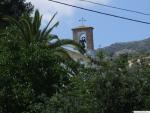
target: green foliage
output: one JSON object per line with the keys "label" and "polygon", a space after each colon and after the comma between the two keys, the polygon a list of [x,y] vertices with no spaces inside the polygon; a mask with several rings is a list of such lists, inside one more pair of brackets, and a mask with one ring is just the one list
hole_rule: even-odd
{"label": "green foliage", "polygon": [[84,49],[79,45],[71,40],[65,39],[61,40],[56,36],[50,34],[53,29],[58,25],[57,21],[51,28],[50,26],[56,14],[52,18],[44,29],[40,29],[42,17],[37,9],[33,18],[32,18],[27,15],[22,16],[19,21],[9,16],[2,17],[3,19],[9,22],[11,26],[6,28],[5,30],[0,31],[0,113],[94,113],[106,113],[110,112],[115,113],[130,113],[134,110],[150,110],[150,68],[146,61],[144,63],[144,59],[140,62],[135,62],[133,66],[129,68],[128,61],[130,60],[127,54],[122,55],[116,59],[112,60],[107,59],[102,51],[98,54],[98,59],[96,59],[96,67],[90,67],[86,68],[82,66],[75,62],[68,54],[62,46],[70,44],[78,49],[82,53],[84,53]]}
{"label": "green foliage", "polygon": [[[30,2],[26,2],[26,0],[1,0],[0,3],[0,17],[5,16],[10,16],[18,20],[20,16],[24,13],[29,14],[33,11],[33,7],[31,3]],[[0,26],[1,24],[0,28],[2,28],[6,26],[7,24],[8,26],[8,23],[2,20],[0,20]]]}
{"label": "green foliage", "polygon": [[141,66],[134,66],[130,68],[129,68],[127,63],[128,59],[127,55],[122,55],[122,56],[114,61],[110,62],[109,61],[109,66],[103,65],[96,69],[91,68],[85,69],[81,69],[79,75],[72,78],[72,84],[69,86],[61,93],[59,97],[56,94],[55,99],[57,96],[57,102],[50,102],[57,106],[50,106],[54,109],[58,109],[53,113],[71,113],[69,112],[78,113],[106,113],[110,112],[117,113],[130,113],[135,110],[150,110],[150,98],[149,94],[150,90],[150,72],[149,68],[145,64],[141,64]]}
{"label": "green foliage", "polygon": [[[12,27],[7,27],[5,31],[0,35],[0,51],[1,49],[0,56],[0,112],[3,113],[11,113],[9,112],[18,113],[37,112],[42,110],[42,106],[46,101],[46,99],[50,99],[56,92],[60,92],[59,89],[64,87],[70,83],[70,76],[74,76],[77,72],[77,68],[78,64],[71,58],[62,46],[70,44],[74,46],[80,50],[78,51],[84,52],[84,49],[74,42],[70,40],[64,40],[66,39],[61,40],[49,34],[58,24],[58,22],[51,27],[49,27],[51,23],[55,16],[55,14],[46,27],[42,30],[40,29],[41,21],[41,17],[38,11],[36,11],[35,15],[32,19],[27,15],[25,15],[18,21],[11,17],[5,17],[2,19],[8,20]],[[54,43],[50,43],[55,39],[58,39]]]}

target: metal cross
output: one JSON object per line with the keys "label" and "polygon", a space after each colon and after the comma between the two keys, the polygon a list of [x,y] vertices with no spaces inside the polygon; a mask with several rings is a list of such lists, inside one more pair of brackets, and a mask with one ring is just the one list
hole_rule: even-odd
{"label": "metal cross", "polygon": [[83,26],[85,21],[86,23],[86,21],[83,17],[78,21],[82,23]]}

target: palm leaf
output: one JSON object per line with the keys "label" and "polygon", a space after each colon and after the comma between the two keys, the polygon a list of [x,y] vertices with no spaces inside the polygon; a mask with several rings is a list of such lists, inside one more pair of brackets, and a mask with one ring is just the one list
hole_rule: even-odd
{"label": "palm leaf", "polygon": [[49,21],[47,25],[43,30],[44,33],[48,28],[51,23],[55,17],[57,13],[55,13],[52,17],[50,21]]}
{"label": "palm leaf", "polygon": [[52,51],[54,56],[58,58],[59,58],[60,62],[63,63],[62,68],[66,68],[64,69],[68,68],[66,69],[73,75],[77,73],[77,68],[79,67],[72,65],[70,65],[71,61],[73,64],[76,64],[76,60],[75,62],[72,58],[64,48],[60,47],[57,48]]}
{"label": "palm leaf", "polygon": [[41,17],[38,10],[36,10],[35,13],[32,26],[33,26],[34,32],[34,33],[38,33],[36,32],[40,29],[42,16]]}
{"label": "palm leaf", "polygon": [[56,23],[48,30],[43,34],[43,38],[47,38],[50,33],[53,29],[59,25],[59,22]]}
{"label": "palm leaf", "polygon": [[25,34],[26,40],[29,44],[33,38],[32,36],[32,32],[30,24],[28,21],[29,20],[23,19],[21,19],[20,22],[21,25],[23,26],[24,30],[23,32],[27,32]]}
{"label": "palm leaf", "polygon": [[49,34],[53,29],[54,28],[58,26],[59,22],[57,22],[48,30],[47,30],[51,23],[55,17],[57,13],[55,13],[52,17],[51,19],[43,30],[41,34],[40,39],[44,37],[48,37],[46,36],[49,35]]}
{"label": "palm leaf", "polygon": [[80,51],[83,55],[85,52],[85,51],[83,47],[79,44],[72,40],[66,39],[61,39],[63,40],[58,40],[58,41],[54,43],[49,45],[50,48],[55,48],[67,45],[72,45],[79,50],[79,53]]}

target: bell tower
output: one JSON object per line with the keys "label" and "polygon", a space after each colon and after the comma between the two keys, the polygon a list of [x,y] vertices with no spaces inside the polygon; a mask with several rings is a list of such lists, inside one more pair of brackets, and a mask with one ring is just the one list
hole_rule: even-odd
{"label": "bell tower", "polygon": [[72,29],[73,33],[73,40],[78,43],[82,45],[87,51],[92,50],[94,50],[93,37],[93,30],[94,28],[93,27],[85,26],[80,26]]}

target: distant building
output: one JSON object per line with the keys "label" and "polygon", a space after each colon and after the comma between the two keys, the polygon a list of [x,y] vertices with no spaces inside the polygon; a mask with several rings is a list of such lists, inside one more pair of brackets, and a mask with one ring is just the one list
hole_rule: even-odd
{"label": "distant building", "polygon": [[84,26],[80,26],[72,29],[73,33],[73,40],[82,45],[87,51],[92,50],[94,50],[93,35],[93,29],[95,28],[92,27]]}
{"label": "distant building", "polygon": [[78,43],[82,45],[85,49],[88,56],[94,57],[95,56],[94,43],[93,32],[94,28],[89,26],[80,26],[72,29],[73,35],[73,40]]}
{"label": "distant building", "polygon": [[85,48],[86,52],[86,55],[82,55],[79,53],[75,51],[77,50],[68,50],[69,55],[75,60],[78,61],[80,61],[80,63],[85,64],[90,63],[90,58],[88,57],[94,58],[96,57],[96,53],[94,49],[94,44],[93,33],[93,29],[95,28],[88,26],[80,26],[72,29],[73,35],[73,40]]}

